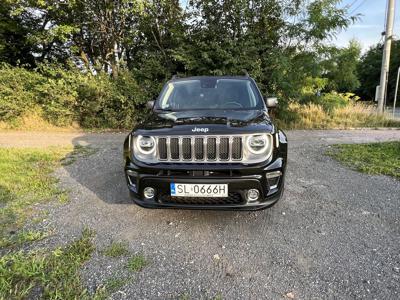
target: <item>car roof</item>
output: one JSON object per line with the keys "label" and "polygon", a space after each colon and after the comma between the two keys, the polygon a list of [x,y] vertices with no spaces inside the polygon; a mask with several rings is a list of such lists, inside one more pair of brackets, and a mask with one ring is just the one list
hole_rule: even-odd
{"label": "car roof", "polygon": [[248,76],[191,76],[189,77],[174,77],[168,82],[173,82],[191,80],[210,79],[233,79],[248,80],[252,80],[252,78]]}

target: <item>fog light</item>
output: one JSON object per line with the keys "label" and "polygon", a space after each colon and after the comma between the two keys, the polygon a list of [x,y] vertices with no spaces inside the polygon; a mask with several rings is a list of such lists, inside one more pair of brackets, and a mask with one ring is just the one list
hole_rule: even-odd
{"label": "fog light", "polygon": [[266,176],[270,190],[275,189],[278,187],[279,181],[282,174],[282,172],[280,171],[275,171],[267,173],[266,172]]}
{"label": "fog light", "polygon": [[258,190],[256,189],[251,189],[246,192],[246,197],[247,201],[252,202],[258,200],[259,196],[260,195]]}
{"label": "fog light", "polygon": [[155,192],[154,188],[151,187],[147,187],[145,188],[143,193],[145,198],[147,199],[151,199],[154,198],[155,194]]}

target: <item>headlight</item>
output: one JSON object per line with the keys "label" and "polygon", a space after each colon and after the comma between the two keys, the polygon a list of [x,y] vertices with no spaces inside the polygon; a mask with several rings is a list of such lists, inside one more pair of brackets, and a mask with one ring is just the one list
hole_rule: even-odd
{"label": "headlight", "polygon": [[138,150],[143,153],[145,154],[149,154],[155,150],[155,141],[154,137],[148,136],[138,136],[136,140]]}
{"label": "headlight", "polygon": [[133,143],[132,141],[133,149],[133,154],[135,158],[141,161],[149,163],[153,163],[157,162],[157,152],[156,141],[154,137],[148,136],[143,136],[139,135],[137,136],[133,136]]}
{"label": "headlight", "polygon": [[268,146],[269,142],[266,136],[267,135],[252,135],[254,136],[250,136],[247,140],[247,143],[249,150],[255,154],[260,154],[264,152]]}
{"label": "headlight", "polygon": [[245,145],[243,155],[244,153],[244,162],[252,163],[256,163],[261,162],[267,160],[271,156],[272,152],[272,138],[271,134],[264,133],[266,134],[256,134],[247,136],[245,140]]}

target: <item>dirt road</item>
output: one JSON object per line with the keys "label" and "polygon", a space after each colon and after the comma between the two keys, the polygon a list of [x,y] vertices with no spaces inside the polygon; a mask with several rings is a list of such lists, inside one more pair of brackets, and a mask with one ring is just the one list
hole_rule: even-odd
{"label": "dirt road", "polygon": [[[56,172],[62,185],[70,190],[71,202],[65,205],[50,208],[50,217],[40,226],[56,228],[56,235],[42,242],[46,246],[64,244],[79,235],[86,225],[96,231],[96,253],[82,271],[86,283],[92,291],[110,277],[133,276],[131,281],[112,295],[112,299],[187,299],[211,299],[219,295],[224,299],[287,299],[286,294],[297,299],[400,299],[400,181],[384,176],[371,176],[350,170],[324,154],[330,144],[392,140],[400,140],[400,130],[356,130],[352,131],[289,131],[289,157],[286,189],[283,199],[271,209],[257,212],[224,212],[168,210],[147,210],[132,204],[129,199],[123,175],[122,148],[124,134],[58,134],[0,133],[0,146],[39,147],[46,145],[82,144],[99,149],[96,153]],[[140,272],[132,276],[125,268],[127,257],[114,259],[102,255],[102,250],[113,241],[128,241],[131,253],[142,253],[151,263]]]}

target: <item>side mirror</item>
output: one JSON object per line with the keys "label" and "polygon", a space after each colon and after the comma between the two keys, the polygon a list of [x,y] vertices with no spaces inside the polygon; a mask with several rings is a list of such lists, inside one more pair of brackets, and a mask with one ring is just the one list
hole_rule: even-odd
{"label": "side mirror", "polygon": [[146,106],[148,109],[153,109],[155,102],[154,100],[149,100],[151,101],[147,101]]}
{"label": "side mirror", "polygon": [[266,104],[268,108],[276,108],[278,105],[278,101],[277,97],[267,97],[266,100]]}

